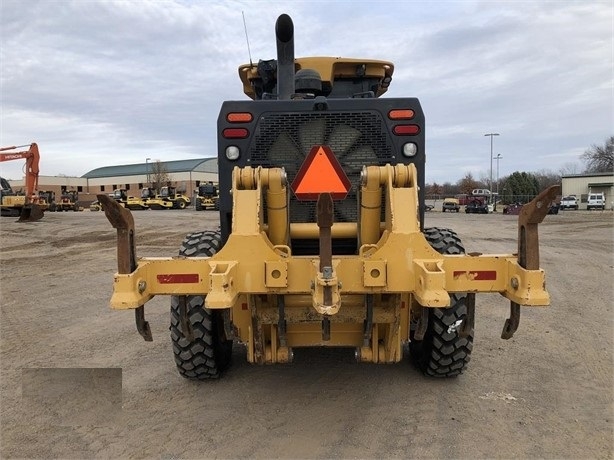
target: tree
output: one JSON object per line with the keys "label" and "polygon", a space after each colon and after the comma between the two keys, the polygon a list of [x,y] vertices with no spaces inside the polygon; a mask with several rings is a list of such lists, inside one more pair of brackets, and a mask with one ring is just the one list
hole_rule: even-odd
{"label": "tree", "polygon": [[599,146],[594,144],[582,154],[580,158],[585,162],[586,166],[585,172],[589,173],[600,172],[610,172],[614,171],[614,136],[611,136],[605,141],[605,145]]}
{"label": "tree", "polygon": [[427,188],[428,192],[426,192],[430,195],[434,195],[437,196],[442,194],[443,192],[443,187],[435,182],[428,187]]}
{"label": "tree", "polygon": [[561,175],[547,170],[541,170],[534,174],[538,183],[538,190],[542,191],[549,187],[553,185],[561,185]]}
{"label": "tree", "polygon": [[160,188],[166,185],[170,182],[170,177],[165,165],[159,160],[157,160],[151,164],[150,182],[151,184],[150,186],[155,189],[158,194],[160,192]]}
{"label": "tree", "polygon": [[507,179],[503,188],[503,203],[520,202],[526,203],[535,197],[539,192],[539,183],[535,175],[525,172],[518,172],[518,171],[511,174]]}
{"label": "tree", "polygon": [[479,183],[474,179],[472,174],[469,171],[463,178],[459,180],[457,184],[460,192],[461,193],[469,195],[473,189],[478,188]]}
{"label": "tree", "polygon": [[561,166],[559,170],[559,174],[562,176],[579,174],[581,172],[580,169],[580,164],[576,162],[567,162]]}
{"label": "tree", "polygon": [[445,196],[449,196],[451,197],[459,193],[459,189],[457,185],[454,185],[449,182],[445,182],[442,186],[442,194]]}

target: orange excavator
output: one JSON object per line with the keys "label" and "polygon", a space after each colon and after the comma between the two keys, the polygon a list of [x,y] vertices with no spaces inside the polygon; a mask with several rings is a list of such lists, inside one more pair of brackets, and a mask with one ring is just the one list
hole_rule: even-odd
{"label": "orange excavator", "polygon": [[[2,188],[0,191],[0,210],[2,215],[15,216],[19,215],[19,221],[37,221],[43,217],[44,207],[40,205],[37,192],[39,171],[39,163],[40,157],[38,147],[35,142],[29,145],[13,146],[0,148],[0,162],[10,161],[20,159],[26,159],[25,176],[25,196],[14,193],[6,180],[1,180]],[[28,150],[18,151],[13,151],[25,147],[29,147]]]}

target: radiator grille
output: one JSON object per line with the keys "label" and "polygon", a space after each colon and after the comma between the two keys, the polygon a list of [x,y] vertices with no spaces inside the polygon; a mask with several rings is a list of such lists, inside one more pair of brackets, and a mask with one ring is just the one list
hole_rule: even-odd
{"label": "radiator grille", "polygon": [[[357,218],[357,191],[359,187],[360,173],[363,165],[383,165],[387,163],[394,163],[391,156],[393,151],[392,144],[385,124],[378,112],[361,111],[359,112],[339,112],[265,113],[260,116],[256,132],[251,142],[249,151],[251,166],[276,167],[284,167],[288,176],[288,183],[291,184],[310,149],[315,145],[329,145],[344,169],[352,185],[350,192],[345,200],[335,202],[335,222],[355,222]],[[315,222],[315,202],[299,202],[291,194],[290,205],[291,222]]]}

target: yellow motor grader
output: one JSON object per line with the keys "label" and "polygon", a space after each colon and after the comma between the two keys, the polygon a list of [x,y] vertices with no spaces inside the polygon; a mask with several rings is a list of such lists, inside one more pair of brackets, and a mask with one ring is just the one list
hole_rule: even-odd
{"label": "yellow motor grader", "polygon": [[454,230],[424,227],[425,119],[418,98],[381,98],[392,79],[393,64],[385,61],[321,57],[294,59],[292,18],[283,14],[276,22],[277,59],[241,66],[238,71],[246,94],[255,100],[223,102],[218,120],[219,203],[220,229],[189,233],[175,258],[136,258],[134,222],[131,213],[104,195],[98,197],[118,236],[118,266],[111,303],[112,309],[134,309],[137,329],[147,341],[153,340],[143,305],[156,295],[171,295],[171,341],[178,370],[185,378],[202,380],[219,377],[230,362],[233,342],[245,344],[249,363],[288,363],[296,347],[350,347],[360,362],[393,363],[401,361],[406,350],[423,373],[437,377],[453,377],[461,374],[469,362],[473,344],[476,292],[498,293],[511,300],[510,315],[503,327],[502,338],[509,339],[519,326],[520,306],[547,306],[544,271],[539,268],[538,227],[557,188],[546,190],[522,209],[519,219],[518,254],[467,254]]}

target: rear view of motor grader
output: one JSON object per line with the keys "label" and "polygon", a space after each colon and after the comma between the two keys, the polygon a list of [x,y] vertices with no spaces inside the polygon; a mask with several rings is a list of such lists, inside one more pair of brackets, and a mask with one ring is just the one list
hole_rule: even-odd
{"label": "rear view of motor grader", "polygon": [[550,188],[524,207],[519,218],[518,255],[466,254],[458,236],[450,229],[424,228],[425,117],[418,98],[381,98],[391,82],[394,66],[386,61],[337,58],[294,58],[294,26],[289,16],[281,15],[276,24],[278,59],[238,68],[244,91],[252,100],[223,102],[218,120],[218,141],[220,230],[201,231],[187,235],[176,258],[136,258],[133,215],[103,194],[98,197],[118,235],[118,266],[111,303],[112,309],[134,309],[137,329],[146,340],[153,340],[144,313],[144,304],[156,295],[171,295],[171,340],[178,371],[186,378],[204,380],[218,377],[230,363],[233,343],[244,343],[250,363],[290,363],[296,347],[350,347],[360,362],[396,363],[408,349],[414,363],[426,374],[437,377],[453,377],[461,374],[469,362],[473,344],[476,293],[498,293],[511,300],[510,314],[501,336],[509,339],[519,326],[520,306],[548,306],[544,271],[540,269],[537,228],[557,190]]}

